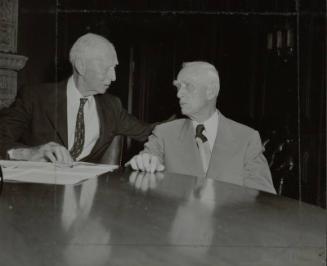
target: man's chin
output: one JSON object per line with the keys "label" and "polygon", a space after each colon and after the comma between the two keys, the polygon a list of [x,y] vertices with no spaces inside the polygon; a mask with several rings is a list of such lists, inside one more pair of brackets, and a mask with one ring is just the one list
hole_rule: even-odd
{"label": "man's chin", "polygon": [[88,95],[84,95],[85,97],[92,96],[100,94],[102,94],[106,93],[107,89],[108,88],[101,90],[98,89],[98,90],[89,91],[87,94]]}
{"label": "man's chin", "polygon": [[104,92],[102,93],[104,93],[109,89],[110,85],[108,85],[104,87]]}
{"label": "man's chin", "polygon": [[103,94],[106,93],[107,89],[108,91],[109,85],[108,87],[104,87],[102,90],[98,91],[99,94]]}
{"label": "man's chin", "polygon": [[186,109],[188,108],[185,108],[181,107],[181,113],[184,115],[188,116],[189,112],[190,111]]}

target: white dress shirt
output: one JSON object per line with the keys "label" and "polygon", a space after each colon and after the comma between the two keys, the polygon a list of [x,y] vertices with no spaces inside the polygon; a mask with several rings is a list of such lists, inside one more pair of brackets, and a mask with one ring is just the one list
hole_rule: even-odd
{"label": "white dress shirt", "polygon": [[75,131],[77,115],[80,104],[80,98],[88,98],[84,106],[84,114],[85,136],[85,140],[82,152],[75,160],[79,160],[89,155],[99,137],[100,128],[99,123],[99,119],[96,106],[95,100],[93,96],[83,97],[76,87],[72,76],[68,79],[67,88],[67,122],[68,144],[68,150],[70,150],[74,143]]}
{"label": "white dress shirt", "polygon": [[203,130],[203,135],[205,135],[207,137],[208,141],[211,151],[212,151],[214,144],[216,138],[219,120],[218,111],[216,110],[211,116],[210,118],[205,121],[201,123],[196,122],[198,121],[192,120],[194,131],[195,133],[195,129],[198,124],[203,124],[205,128],[204,132]]}

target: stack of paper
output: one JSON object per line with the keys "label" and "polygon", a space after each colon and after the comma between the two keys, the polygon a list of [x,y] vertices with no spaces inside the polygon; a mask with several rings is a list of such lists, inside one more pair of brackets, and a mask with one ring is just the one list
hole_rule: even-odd
{"label": "stack of paper", "polygon": [[93,178],[107,172],[111,172],[118,167],[117,165],[95,164],[88,163],[82,162],[75,162],[70,166],[65,165],[46,162],[36,162],[18,161],[0,160],[0,164],[2,168],[3,172],[4,181],[29,182],[35,183],[54,184],[75,184],[90,178]]}

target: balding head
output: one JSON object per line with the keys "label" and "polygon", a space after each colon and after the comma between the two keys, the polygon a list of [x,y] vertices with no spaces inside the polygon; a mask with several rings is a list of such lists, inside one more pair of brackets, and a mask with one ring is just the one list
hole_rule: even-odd
{"label": "balding head", "polygon": [[112,43],[105,38],[99,35],[91,33],[87,33],[76,40],[72,47],[70,51],[70,61],[74,67],[77,58],[83,58],[85,59],[90,58],[96,58],[106,56],[113,61],[117,61],[117,57],[115,49]]}
{"label": "balding head", "polygon": [[212,87],[214,89],[216,96],[218,95],[220,87],[220,83],[218,71],[216,69],[213,65],[207,62],[199,61],[195,61],[191,62],[187,62],[183,63],[182,68],[179,73],[177,79],[177,80],[185,78],[191,80],[197,84],[204,86]]}
{"label": "balding head", "polygon": [[214,66],[206,62],[197,61],[193,62],[188,62],[183,64],[182,68],[178,74],[177,78],[174,82],[174,84],[177,88],[177,96],[179,99],[182,113],[194,120],[199,121],[204,121],[210,117],[216,109],[216,102],[220,86],[218,73]]}
{"label": "balding head", "polygon": [[116,80],[115,67],[119,64],[114,46],[105,38],[99,35],[91,33],[87,33],[76,40],[70,51],[70,60],[73,67],[73,75],[75,84],[77,88],[83,96],[88,96],[98,94],[104,94],[112,82]]}

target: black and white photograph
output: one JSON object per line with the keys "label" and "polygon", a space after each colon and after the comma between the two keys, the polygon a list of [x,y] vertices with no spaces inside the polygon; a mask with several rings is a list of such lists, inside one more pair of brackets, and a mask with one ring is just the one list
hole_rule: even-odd
{"label": "black and white photograph", "polygon": [[327,37],[326,1],[281,0],[0,0],[0,266],[146,266],[201,266],[324,266],[327,259],[326,203],[326,59]]}

